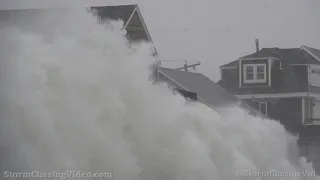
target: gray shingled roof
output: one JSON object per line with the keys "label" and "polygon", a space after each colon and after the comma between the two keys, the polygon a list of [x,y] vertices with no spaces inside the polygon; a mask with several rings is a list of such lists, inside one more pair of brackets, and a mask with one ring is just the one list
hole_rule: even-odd
{"label": "gray shingled roof", "polygon": [[[43,13],[54,13],[56,14],[60,12],[63,12],[65,10],[62,8],[56,8],[50,9],[46,8],[44,9],[16,9],[4,10],[0,10],[0,21],[17,21],[21,23],[19,20],[23,21],[23,17],[33,17],[35,18]],[[96,11],[99,16],[103,19],[118,19],[123,20],[125,24],[128,20],[133,11],[137,5],[122,5],[118,6],[107,6],[95,7],[91,7],[91,9]]]}
{"label": "gray shingled roof", "polygon": [[319,59],[320,59],[320,50],[318,49],[313,48],[305,46],[304,47],[310,51],[312,53]]}
{"label": "gray shingled roof", "polygon": [[[261,58],[274,57],[280,59],[285,64],[320,64],[320,62],[303,49],[299,48],[284,49],[274,48],[264,48],[259,51],[242,57],[239,59],[248,58]],[[237,67],[238,65],[238,60],[236,60],[229,63],[225,64],[219,67]],[[306,48],[314,54],[320,58],[320,50],[304,46]]]}
{"label": "gray shingled roof", "polygon": [[91,7],[92,9],[96,11],[99,16],[103,19],[114,19],[118,20],[119,19],[124,21],[124,25],[127,22],[136,6],[137,5],[121,5],[119,6],[107,6]]}
{"label": "gray shingled roof", "polygon": [[[132,41],[139,41],[143,40],[152,42],[152,40],[142,16],[140,11],[137,5],[121,5],[117,6],[108,6],[90,7],[102,20],[122,20],[126,24],[130,19],[129,26],[126,27],[127,33],[127,38]],[[54,14],[55,16],[59,15],[63,19],[65,10],[67,13],[67,9],[61,8],[54,8],[50,9],[46,8],[47,9],[24,9],[4,10],[0,10],[0,19],[1,25],[18,26],[27,30],[35,30],[33,27],[41,21],[42,26],[41,29],[49,35],[52,30],[52,26],[58,18],[54,19],[51,21],[42,21],[41,17],[45,14]],[[135,12],[131,19],[130,18],[134,11],[135,9]]]}
{"label": "gray shingled roof", "polygon": [[255,109],[250,106],[244,102],[240,101],[238,98],[228,91],[223,88],[219,85],[212,81],[201,73],[188,72],[184,71],[166,68],[160,67],[159,69],[159,73],[165,76],[172,81],[185,90],[197,94],[198,98],[204,103],[205,103],[211,107],[216,108],[221,108],[225,107],[229,105],[239,105],[250,113],[254,115],[262,117],[266,117]]}
{"label": "gray shingled roof", "polygon": [[221,68],[226,67],[238,67],[239,63],[239,62],[240,61],[236,60],[229,63],[223,65],[219,67]]}
{"label": "gray shingled roof", "polygon": [[202,98],[207,103],[215,107],[220,106],[231,104],[238,102],[238,99],[232,94],[225,90],[217,84],[215,83],[205,76],[199,73],[195,73],[177,70],[165,68],[160,68],[159,71],[165,75],[168,76],[173,79],[177,82],[186,90],[192,92],[197,93],[198,97]]}

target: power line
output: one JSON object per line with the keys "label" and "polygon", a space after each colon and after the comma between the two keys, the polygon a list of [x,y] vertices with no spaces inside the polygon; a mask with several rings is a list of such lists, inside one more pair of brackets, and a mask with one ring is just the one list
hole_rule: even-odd
{"label": "power line", "polygon": [[228,27],[200,27],[184,28],[159,28],[155,27],[150,29],[153,31],[170,32],[201,32],[207,31],[208,32],[229,32],[230,30],[230,28]]}
{"label": "power line", "polygon": [[187,62],[185,61],[190,62],[199,62],[195,60],[159,60],[162,62]]}

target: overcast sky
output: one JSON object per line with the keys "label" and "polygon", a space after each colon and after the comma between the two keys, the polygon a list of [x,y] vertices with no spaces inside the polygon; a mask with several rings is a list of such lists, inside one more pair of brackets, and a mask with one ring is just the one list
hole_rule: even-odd
{"label": "overcast sky", "polygon": [[267,47],[292,48],[305,45],[320,49],[320,0],[215,0],[75,0],[71,1],[35,0],[0,0],[0,9],[15,8],[34,8],[66,5],[73,6],[98,5],[138,4],[140,8],[161,59],[168,60],[175,60],[171,63],[166,63],[167,66],[179,66],[183,64],[183,61],[177,63],[176,60],[186,60],[191,63],[199,61],[203,64],[197,70],[215,81],[219,80],[219,66],[225,63],[235,60],[240,57],[255,51],[254,39],[258,38],[260,41],[260,48]]}

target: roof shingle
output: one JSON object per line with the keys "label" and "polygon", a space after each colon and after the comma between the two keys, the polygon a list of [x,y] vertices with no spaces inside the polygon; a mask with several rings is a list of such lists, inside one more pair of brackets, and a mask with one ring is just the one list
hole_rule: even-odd
{"label": "roof shingle", "polygon": [[216,108],[222,108],[231,105],[236,104],[240,102],[238,105],[246,110],[250,113],[257,116],[266,117],[244,102],[241,102],[238,98],[228,91],[223,88],[219,85],[200,73],[189,72],[166,68],[160,67],[159,72],[164,75],[179,83],[179,86],[183,86],[184,90],[197,94],[197,96],[204,100],[206,104]]}
{"label": "roof shingle", "polygon": [[318,49],[313,48],[305,46],[303,46],[307,49],[313,54],[318,58],[316,59],[320,59],[320,50]]}
{"label": "roof shingle", "polygon": [[[249,55],[244,56],[238,59],[255,58],[266,58],[273,57],[283,61],[283,63],[287,65],[292,64],[320,64],[320,61],[319,61],[314,57],[304,50],[300,48],[283,49],[275,48],[264,48],[259,51]],[[221,66],[219,66],[223,68],[228,67],[237,67],[238,65],[238,60],[236,60]],[[312,48],[306,47],[307,49],[320,58],[320,50]]]}

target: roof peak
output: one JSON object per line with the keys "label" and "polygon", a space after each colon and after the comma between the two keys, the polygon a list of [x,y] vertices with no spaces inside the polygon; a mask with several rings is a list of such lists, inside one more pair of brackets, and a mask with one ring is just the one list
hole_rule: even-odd
{"label": "roof peak", "polygon": [[301,48],[305,47],[306,48],[312,49],[320,51],[320,49],[314,48],[309,46],[303,45],[302,44]]}
{"label": "roof peak", "polygon": [[268,50],[272,49],[281,50],[296,50],[301,48],[283,48],[273,47],[271,48],[262,48],[260,51],[263,49],[267,49]]}

